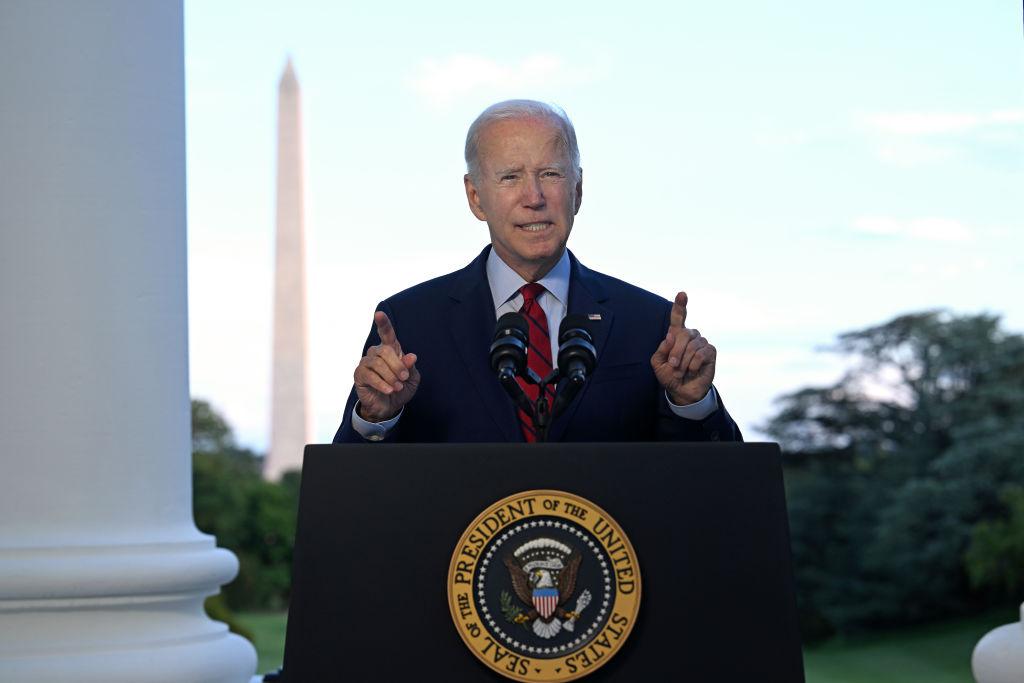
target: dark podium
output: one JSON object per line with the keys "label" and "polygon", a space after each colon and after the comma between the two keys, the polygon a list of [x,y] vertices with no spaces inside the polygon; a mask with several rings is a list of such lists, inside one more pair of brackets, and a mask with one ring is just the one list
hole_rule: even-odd
{"label": "dark podium", "polygon": [[535,489],[555,489],[575,494],[608,511],[633,543],[642,576],[642,595],[637,622],[621,650],[583,681],[730,683],[804,682],[780,455],[776,444],[672,443],[594,444],[472,444],[308,446],[305,452],[283,675],[286,682],[446,681],[450,683],[508,681],[482,664],[462,642],[449,610],[446,583],[450,561],[461,534],[480,512],[508,495]]}

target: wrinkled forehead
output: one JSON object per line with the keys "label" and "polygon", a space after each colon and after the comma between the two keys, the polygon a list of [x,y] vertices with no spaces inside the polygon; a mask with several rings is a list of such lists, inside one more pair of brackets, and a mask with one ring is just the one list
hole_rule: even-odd
{"label": "wrinkled forehead", "polygon": [[490,157],[514,155],[525,156],[558,156],[560,161],[566,161],[569,153],[568,144],[560,123],[552,117],[525,116],[489,122],[481,129],[478,146],[481,155],[485,160]]}

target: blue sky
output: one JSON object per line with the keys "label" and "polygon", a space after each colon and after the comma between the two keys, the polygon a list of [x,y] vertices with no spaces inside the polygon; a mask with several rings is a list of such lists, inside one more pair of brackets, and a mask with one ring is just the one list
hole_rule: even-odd
{"label": "blue sky", "polygon": [[1020,4],[1008,2],[798,2],[630,2],[601,11],[594,2],[488,4],[484,3],[186,2],[191,394],[209,400],[228,417],[243,443],[262,451],[268,438],[277,80],[290,54],[302,88],[305,134],[311,389],[315,441],[328,441],[336,428],[375,305],[396,290],[465,265],[487,241],[486,226],[469,214],[462,186],[464,130],[485,105],[514,96],[554,101],[566,109],[577,127],[584,171],[584,202],[568,245],[585,264],[669,297],[682,288],[690,294],[690,319],[719,349],[718,387],[743,430],[755,438],[776,396],[804,385],[834,381],[842,360],[816,350],[841,333],[924,308],[1000,313],[1011,330],[1024,331],[1024,201],[1024,45]]}

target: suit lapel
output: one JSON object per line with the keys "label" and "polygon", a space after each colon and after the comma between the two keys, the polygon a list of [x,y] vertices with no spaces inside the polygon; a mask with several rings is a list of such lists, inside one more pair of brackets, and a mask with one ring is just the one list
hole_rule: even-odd
{"label": "suit lapel", "polygon": [[[490,367],[488,351],[496,321],[493,301],[486,273],[486,262],[490,247],[486,247],[476,259],[458,274],[455,284],[449,294],[448,327],[452,336],[452,344],[461,360],[482,404],[498,427],[506,442],[523,441],[514,407]],[[477,401],[477,396],[463,396],[462,401]]]}
{"label": "suit lapel", "polygon": [[[578,262],[570,251],[571,269],[568,307],[567,314],[598,315],[601,319],[591,321],[598,366],[599,365],[614,322],[614,312],[604,304],[608,298],[606,291],[597,275]],[[569,406],[564,414],[553,421],[549,434],[549,441],[556,442],[561,440],[577,409],[586,396],[590,385],[589,380]]]}

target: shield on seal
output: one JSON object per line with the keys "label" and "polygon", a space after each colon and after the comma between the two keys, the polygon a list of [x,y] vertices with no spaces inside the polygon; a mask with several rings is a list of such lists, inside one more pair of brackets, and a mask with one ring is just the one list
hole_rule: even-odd
{"label": "shield on seal", "polygon": [[555,588],[535,588],[532,593],[532,602],[537,611],[545,621],[549,619],[554,612],[558,604],[559,591]]}

